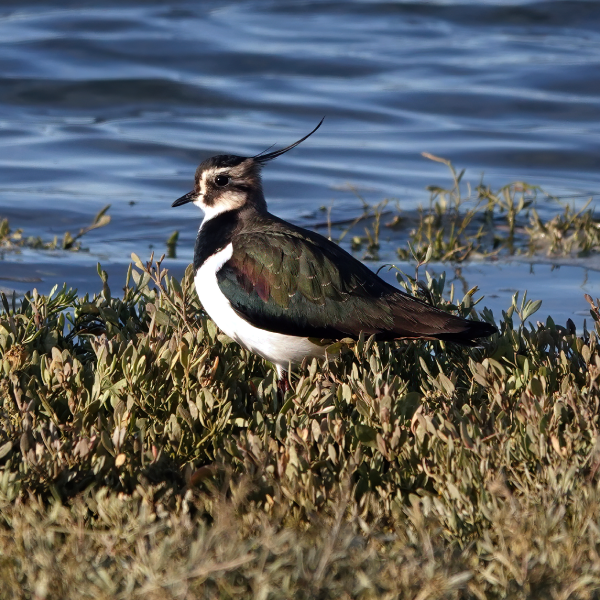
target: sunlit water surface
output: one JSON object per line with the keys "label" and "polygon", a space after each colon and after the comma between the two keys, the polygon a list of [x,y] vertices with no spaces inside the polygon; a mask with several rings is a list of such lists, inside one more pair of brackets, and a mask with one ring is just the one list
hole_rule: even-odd
{"label": "sunlit water surface", "polygon": [[[391,197],[407,212],[428,201],[427,184],[448,184],[446,168],[421,156],[423,150],[452,160],[476,184],[484,172],[485,181],[494,186],[525,179],[579,206],[591,197],[595,203],[600,190],[600,4],[596,2],[451,2],[315,1],[159,2],[127,0],[113,3],[4,1],[0,7],[0,213],[15,227],[46,239],[87,226],[100,208],[110,203],[111,224],[84,237],[87,253],[31,251],[5,253],[0,264],[0,285],[6,290],[48,289],[64,281],[84,291],[98,291],[97,260],[109,272],[112,289],[119,292],[132,251],[146,259],[152,250],[161,254],[172,231],[181,232],[176,257],[164,262],[177,275],[190,263],[200,215],[192,206],[172,210],[171,202],[190,189],[195,166],[212,153],[254,154],[275,143],[285,145],[302,136],[326,114],[324,127],[304,144],[268,166],[263,177],[271,211],[298,224],[310,227],[323,218],[320,206],[333,204],[333,217],[345,220],[361,213],[361,202],[345,188],[351,183],[370,204]],[[571,317],[580,327],[589,310],[582,294],[600,295],[597,259],[564,263],[477,262],[462,266],[458,278],[452,265],[433,265],[434,272],[446,269],[457,290],[477,285],[498,317],[516,289],[545,301],[536,319],[551,314],[558,323]],[[392,231],[383,240],[390,251],[381,261],[394,260]],[[554,202],[540,208],[547,217],[560,208]]]}

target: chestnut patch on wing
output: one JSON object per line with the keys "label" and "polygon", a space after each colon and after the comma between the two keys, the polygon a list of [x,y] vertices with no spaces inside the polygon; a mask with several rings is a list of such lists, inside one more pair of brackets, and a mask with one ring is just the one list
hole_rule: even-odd
{"label": "chestnut patch on wing", "polygon": [[243,289],[249,294],[254,290],[265,303],[269,300],[271,287],[268,278],[269,273],[265,270],[261,264],[255,261],[252,257],[247,255],[241,264],[236,265],[237,267],[236,277],[238,282]]}

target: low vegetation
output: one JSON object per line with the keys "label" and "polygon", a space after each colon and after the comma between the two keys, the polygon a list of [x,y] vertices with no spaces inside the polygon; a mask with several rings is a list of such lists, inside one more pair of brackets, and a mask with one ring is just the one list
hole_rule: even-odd
{"label": "low vegetation", "polygon": [[[408,291],[447,311],[496,323],[501,332],[474,349],[438,343],[376,343],[372,338],[330,346],[330,364],[307,363],[291,380],[291,392],[279,397],[273,368],[220,333],[199,306],[189,269],[181,282],[169,276],[160,261],[134,259],[124,288],[113,295],[107,275],[99,266],[100,292],[92,298],[63,287],[46,296],[0,297],[0,598],[145,598],[366,599],[495,598],[600,598],[600,389],[600,305],[590,297],[590,329],[577,333],[572,322],[528,324],[541,304],[516,293],[503,315],[477,311],[476,287],[461,299],[445,288],[445,278],[418,281],[418,273],[430,260],[460,262],[470,258],[527,254],[584,257],[599,250],[599,223],[588,205],[578,212],[568,206],[551,218],[541,218],[537,199],[551,200],[538,188],[519,182],[494,191],[482,184],[471,189],[448,161],[427,155],[449,167],[453,184],[447,189],[432,186],[430,205],[412,214],[364,203],[364,214],[350,223],[326,223],[332,236],[347,242],[366,259],[377,258],[382,237],[390,231],[401,259],[417,261],[417,276],[399,278]],[[23,247],[77,250],[86,232],[109,223],[106,207],[79,234],[47,242],[0,223],[0,245],[5,252]],[[167,241],[168,255],[175,255],[178,233]]]}
{"label": "low vegetation", "polygon": [[474,349],[435,343],[375,343],[371,338],[328,348],[335,360],[322,367],[313,362],[300,369],[284,399],[278,396],[273,368],[222,335],[200,309],[189,269],[182,281],[170,278],[159,262],[142,263],[136,256],[124,289],[112,294],[107,274],[99,268],[103,289],[93,298],[62,288],[45,297],[34,292],[21,299],[3,297],[0,318],[0,598],[251,598],[262,599],[597,598],[600,587],[599,433],[600,307],[590,298],[592,328],[578,335],[572,323],[525,325],[541,303],[517,295],[502,316],[476,310],[475,289],[463,298],[443,299],[444,279],[405,280],[406,288],[445,310],[496,323],[501,332]]}
{"label": "low vegetation", "polygon": [[448,167],[451,177],[451,185],[447,188],[429,185],[430,201],[427,207],[420,206],[416,211],[402,211],[399,204],[392,208],[387,200],[375,205],[369,204],[357,193],[363,207],[363,213],[353,220],[333,222],[330,208],[326,224],[330,237],[341,241],[350,236],[351,248],[365,260],[380,260],[379,252],[383,239],[389,240],[400,260],[422,260],[428,252],[430,260],[458,263],[475,258],[506,258],[517,255],[584,258],[600,251],[600,223],[589,200],[580,210],[546,193],[540,188],[520,181],[493,190],[482,182],[475,186],[463,182],[464,170],[459,173],[449,161],[426,153],[427,158],[442,163]]}
{"label": "low vegetation", "polygon": [[78,251],[83,249],[80,241],[82,237],[91,231],[108,225],[112,219],[107,213],[111,205],[107,205],[95,216],[92,222],[89,226],[82,228],[74,236],[67,231],[63,235],[60,241],[57,235],[50,241],[44,241],[41,237],[25,236],[22,229],[12,230],[7,218],[0,220],[0,249],[4,252],[17,252],[22,248],[29,248],[41,250],[52,250],[59,249],[73,251]]}

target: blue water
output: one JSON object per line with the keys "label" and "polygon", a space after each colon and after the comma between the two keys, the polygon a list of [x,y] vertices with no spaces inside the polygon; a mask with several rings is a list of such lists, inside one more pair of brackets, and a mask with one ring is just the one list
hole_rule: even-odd
{"label": "blue water", "polygon": [[[253,154],[274,143],[285,145],[304,135],[326,114],[324,126],[301,146],[270,164],[263,174],[267,198],[274,213],[307,227],[323,219],[318,207],[333,203],[333,218],[350,218],[361,213],[361,203],[345,187],[351,183],[369,203],[393,197],[406,212],[428,202],[427,184],[448,184],[446,168],[421,156],[424,151],[451,159],[475,185],[482,175],[492,187],[523,179],[578,205],[600,197],[600,2],[510,2],[286,1],[188,2],[133,1],[98,3],[4,0],[0,7],[0,216],[8,217],[12,226],[46,239],[85,227],[100,208],[110,203],[111,225],[88,234],[83,241],[89,253],[42,252],[5,253],[0,264],[0,284],[3,289],[48,289],[62,280],[89,292],[99,288],[95,265],[100,260],[117,288],[132,251],[146,259],[152,249],[161,254],[170,233],[180,230],[177,258],[165,261],[178,274],[192,258],[193,241],[200,217],[193,207],[171,209],[171,202],[190,189],[196,164],[214,153]],[[547,264],[532,271],[527,263],[467,265],[468,285],[478,285],[497,313],[509,304],[502,290],[527,286],[531,297],[556,296],[557,309],[548,298],[541,311],[582,322],[586,309],[583,292],[600,295],[595,262],[572,262],[555,271]],[[540,208],[548,216],[559,208],[554,202]]]}

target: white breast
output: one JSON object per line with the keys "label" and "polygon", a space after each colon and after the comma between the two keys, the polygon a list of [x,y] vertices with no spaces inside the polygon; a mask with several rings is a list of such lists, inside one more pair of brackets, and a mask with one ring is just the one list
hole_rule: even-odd
{"label": "white breast", "polygon": [[297,365],[306,357],[324,358],[325,354],[324,348],[312,343],[306,338],[293,336],[262,330],[252,325],[237,314],[218,286],[216,275],[225,262],[231,258],[233,251],[231,242],[227,247],[207,259],[196,273],[195,282],[196,291],[205,310],[223,332],[249,350],[261,356],[275,365],[279,374],[283,371],[287,371],[291,365]]}

